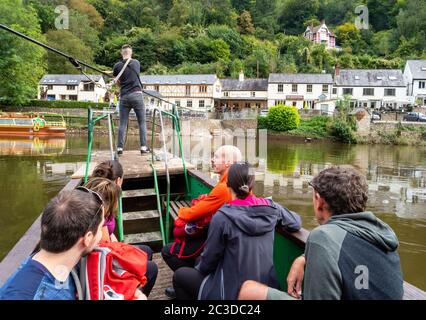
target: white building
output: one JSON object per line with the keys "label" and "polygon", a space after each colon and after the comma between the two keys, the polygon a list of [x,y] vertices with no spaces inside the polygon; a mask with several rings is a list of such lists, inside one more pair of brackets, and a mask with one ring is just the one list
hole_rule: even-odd
{"label": "white building", "polygon": [[105,82],[102,76],[98,75],[89,75],[92,81],[91,81],[84,75],[63,74],[57,75],[44,75],[39,83],[38,94],[38,99],[49,100],[65,100],[80,101],[103,102],[107,90],[106,89]]}
{"label": "white building", "polygon": [[326,25],[324,20],[323,20],[320,25],[315,27],[312,25],[307,27],[306,31],[304,33],[304,37],[310,40],[315,43],[320,44],[324,44],[327,49],[336,49],[336,38],[333,32],[330,31]]}
{"label": "white building", "polygon": [[350,96],[351,103],[351,107],[359,107],[377,109],[382,108],[390,108],[394,109],[401,108],[409,103],[409,100],[406,93],[406,84],[401,70],[396,70],[392,69],[386,70],[354,70],[350,69],[342,70],[336,67],[335,82],[334,86],[337,91],[337,95],[340,99],[345,96]]}
{"label": "white building", "polygon": [[221,85],[219,80],[215,74],[202,74],[198,75],[142,75],[141,80],[146,90],[153,90],[160,93],[165,99],[181,107],[185,107],[190,109],[197,110],[211,111],[214,107],[215,99],[221,98]]}
{"label": "white building", "polygon": [[268,105],[269,107],[280,104],[295,106],[299,109],[303,108],[308,109],[322,110],[325,113],[331,113],[334,111],[335,101],[334,103],[335,96],[333,93],[333,79],[331,74],[270,74],[268,82]]}
{"label": "white building", "polygon": [[404,72],[404,76],[407,86],[407,95],[412,99],[411,103],[418,105],[426,106],[426,60],[408,60],[405,67]]}
{"label": "white building", "polygon": [[236,110],[248,109],[255,110],[267,108],[268,94],[268,79],[245,79],[244,74],[241,72],[238,79],[221,79],[220,81],[222,89],[222,96],[217,100],[216,109],[220,111],[231,110],[231,111]]}

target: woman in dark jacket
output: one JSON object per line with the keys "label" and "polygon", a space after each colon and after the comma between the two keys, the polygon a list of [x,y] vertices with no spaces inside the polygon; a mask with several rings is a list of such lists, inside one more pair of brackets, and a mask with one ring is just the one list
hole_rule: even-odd
{"label": "woman in dark jacket", "polygon": [[251,191],[254,184],[254,176],[250,174],[248,164],[236,164],[230,166],[228,177],[228,185],[232,194],[232,201],[222,206],[214,216],[210,224],[206,246],[195,268],[184,267],[177,270],[173,278],[173,284],[177,299],[208,299],[233,300],[237,299],[240,287],[245,280],[254,280],[274,288],[279,288],[273,264],[273,247],[275,226],[280,225],[292,233],[301,229],[301,220],[299,216],[271,200],[256,197]]}

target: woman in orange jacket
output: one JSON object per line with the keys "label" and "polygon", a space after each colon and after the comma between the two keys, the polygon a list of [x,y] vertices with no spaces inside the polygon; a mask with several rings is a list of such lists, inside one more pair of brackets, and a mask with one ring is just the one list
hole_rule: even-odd
{"label": "woman in orange jacket", "polygon": [[[215,153],[211,161],[211,165],[214,172],[219,174],[219,182],[206,197],[199,201],[190,208],[181,208],[178,213],[179,219],[190,222],[213,216],[223,204],[232,200],[231,194],[227,186],[228,169],[233,163],[242,161],[241,151],[238,148],[230,145],[220,146]],[[174,271],[181,267],[194,267],[197,256],[205,241],[207,236],[207,232],[201,236],[193,238],[185,239],[185,246],[183,250],[183,256],[190,256],[190,258],[179,258],[176,253],[182,250],[179,245],[168,244],[162,248],[162,257],[169,267]],[[165,293],[170,297],[174,297],[174,289],[168,288]]]}

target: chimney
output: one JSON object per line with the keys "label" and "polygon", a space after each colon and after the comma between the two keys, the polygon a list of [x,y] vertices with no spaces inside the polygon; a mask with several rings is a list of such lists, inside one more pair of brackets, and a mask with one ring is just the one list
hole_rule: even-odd
{"label": "chimney", "polygon": [[323,20],[325,19],[321,20],[321,25],[325,25],[325,20]]}
{"label": "chimney", "polygon": [[337,65],[335,67],[335,76],[339,76],[340,74],[340,67],[341,66]]}
{"label": "chimney", "polygon": [[239,76],[239,80],[240,82],[244,81],[244,74],[243,70],[241,70]]}

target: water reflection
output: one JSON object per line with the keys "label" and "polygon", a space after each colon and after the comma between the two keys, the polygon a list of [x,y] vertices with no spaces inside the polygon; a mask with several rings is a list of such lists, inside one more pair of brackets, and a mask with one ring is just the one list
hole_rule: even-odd
{"label": "water reflection", "polygon": [[66,138],[51,138],[29,137],[16,137],[12,138],[6,137],[0,137],[0,156],[23,156],[21,155],[30,156],[58,156],[62,154],[65,150],[66,144]]}

